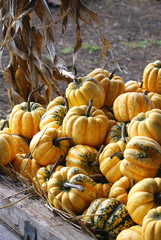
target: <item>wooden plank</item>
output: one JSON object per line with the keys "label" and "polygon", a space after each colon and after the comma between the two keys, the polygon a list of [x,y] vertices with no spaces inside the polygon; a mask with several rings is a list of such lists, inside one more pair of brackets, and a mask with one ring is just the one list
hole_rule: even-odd
{"label": "wooden plank", "polygon": [[[24,236],[24,230],[26,221],[32,225],[32,226],[36,228],[37,232],[37,240],[66,240],[68,239],[73,240],[77,239],[82,240],[89,240],[94,239],[85,233],[82,229],[80,230],[75,227],[70,223],[69,223],[64,220],[58,215],[51,212],[44,204],[41,199],[33,199],[30,197],[28,197],[23,200],[15,204],[0,210],[0,219],[2,220],[18,233],[19,235]],[[14,184],[5,182],[4,178],[0,177],[0,208],[8,204],[12,203],[16,201],[26,194],[19,194],[17,198],[17,196],[9,198],[5,198],[14,194],[19,191]]]}

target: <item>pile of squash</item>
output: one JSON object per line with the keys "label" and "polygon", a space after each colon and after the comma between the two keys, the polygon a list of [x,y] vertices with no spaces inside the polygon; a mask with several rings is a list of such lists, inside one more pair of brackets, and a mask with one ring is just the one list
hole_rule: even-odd
{"label": "pile of squash", "polygon": [[30,100],[35,89],[26,102],[16,105],[12,110],[7,120],[1,120],[0,143],[0,164],[6,165],[10,162],[15,170],[31,181],[35,181],[47,195],[50,204],[62,211],[78,215],[83,223],[91,228],[93,232],[106,233],[107,239],[128,240],[161,240],[161,176],[160,172],[161,160],[161,61],[158,60],[145,66],[141,83],[131,80],[125,83],[121,77],[100,68],[94,70],[84,77],[75,77],[74,81],[68,84],[64,97],[60,96],[56,97],[45,107]]}

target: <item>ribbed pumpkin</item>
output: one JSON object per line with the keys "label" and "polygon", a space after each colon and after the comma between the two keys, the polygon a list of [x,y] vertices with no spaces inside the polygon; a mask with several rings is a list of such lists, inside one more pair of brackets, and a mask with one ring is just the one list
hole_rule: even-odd
{"label": "ribbed pumpkin", "polygon": [[40,125],[40,130],[44,129],[45,127],[49,128],[52,127],[50,128],[55,128],[61,130],[62,130],[62,123],[64,118],[66,114],[66,107],[62,105],[58,105],[51,108],[51,109],[44,113],[42,117],[41,118],[40,124],[39,127]]}
{"label": "ribbed pumpkin", "polygon": [[134,185],[131,189],[128,195],[127,208],[130,215],[134,222],[140,225],[141,225],[144,218],[150,209],[158,207],[161,203],[160,198],[161,200],[161,178],[146,178],[139,182]]}
{"label": "ribbed pumpkin", "polygon": [[161,163],[161,148],[159,144],[154,140],[150,138],[142,136],[138,136],[130,139],[131,140],[127,143],[126,148],[124,152],[124,159],[121,161],[120,166],[120,170],[123,175],[128,177],[137,181],[139,181],[145,178],[154,177],[158,170]]}
{"label": "ribbed pumpkin", "polygon": [[66,166],[71,167],[77,167],[82,169],[86,171],[88,175],[91,175],[100,173],[99,164],[99,163],[97,160],[98,151],[94,148],[87,145],[82,145],[78,144],[69,149],[69,150],[66,157]]}
{"label": "ribbed pumpkin", "polygon": [[113,183],[115,182],[122,177],[122,174],[120,170],[120,166],[122,159],[122,154],[120,157],[119,153],[124,151],[126,147],[126,143],[123,142],[123,141],[119,141],[117,142],[108,144],[103,150],[99,157],[100,169],[102,173],[109,182]]}
{"label": "ribbed pumpkin", "polygon": [[125,85],[125,92],[136,92],[143,93],[144,89],[142,87],[142,81],[141,83],[133,80],[130,80],[126,82]]}
{"label": "ribbed pumpkin", "polygon": [[14,106],[11,113],[9,117],[9,125],[11,132],[11,133],[16,134],[20,136],[26,137],[27,139],[31,140],[34,135],[40,130],[39,128],[39,124],[42,116],[46,111],[44,107],[41,104],[33,102],[30,102],[30,98],[33,93],[39,89],[41,88],[39,87],[31,92],[29,95],[28,100],[27,102],[23,102]]}
{"label": "ribbed pumpkin", "polygon": [[28,139],[25,138],[15,134],[12,134],[13,138],[14,138],[16,150],[16,154],[22,154],[24,153],[28,155],[30,150],[29,149],[29,143]]}
{"label": "ribbed pumpkin", "polygon": [[67,113],[63,121],[63,131],[67,136],[72,137],[74,145],[75,144],[81,144],[88,145],[92,147],[98,147],[103,144],[105,139],[108,127],[108,118],[107,118],[102,110],[96,108],[96,107],[92,106],[92,99],[91,98],[89,106],[85,105],[72,107]]}
{"label": "ribbed pumpkin", "polygon": [[47,128],[46,131],[42,130],[37,133],[32,139],[30,143],[30,151],[34,153],[32,154],[34,158],[34,159],[42,165],[45,166],[49,164],[55,163],[62,154],[64,158],[65,157],[70,147],[70,142],[69,138],[66,138],[66,135],[60,130],[58,130],[54,128]]}
{"label": "ribbed pumpkin", "polygon": [[128,128],[128,133],[130,137],[131,138],[135,136],[146,136],[153,139],[159,143],[160,145],[161,143],[161,110],[159,109],[153,109],[145,113],[141,113],[139,114],[131,120],[131,121]]}
{"label": "ribbed pumpkin", "polygon": [[106,70],[101,68],[97,68],[95,69],[88,74],[87,76],[88,78],[91,77],[96,79],[96,80],[100,82],[100,81],[106,77],[109,77],[110,75],[109,71]]}
{"label": "ribbed pumpkin", "polygon": [[161,238],[161,206],[152,209],[148,211],[148,212],[145,216],[143,220],[142,227],[142,231],[143,239],[146,240],[160,240]]}
{"label": "ribbed pumpkin", "polygon": [[98,198],[108,198],[109,194],[112,184],[113,183],[108,182],[110,183],[96,183],[97,197]]}
{"label": "ribbed pumpkin", "polygon": [[15,142],[13,137],[10,133],[2,131],[0,131],[0,164],[5,165],[6,165],[10,162],[12,162],[16,155],[16,149]]}
{"label": "ribbed pumpkin", "polygon": [[104,102],[108,107],[112,107],[113,105],[114,100],[121,94],[124,93],[125,89],[125,85],[123,79],[119,76],[117,76],[113,73],[116,71],[114,71],[111,73],[110,73],[106,70],[96,69],[96,71],[93,71],[86,76],[88,77],[92,77],[98,81],[100,82],[103,87],[105,91],[105,102]]}
{"label": "ribbed pumpkin", "polygon": [[98,108],[102,107],[104,103],[105,99],[105,93],[104,89],[100,83],[96,80],[93,78],[79,78],[75,80],[74,81],[74,82],[69,83],[67,88],[66,89],[66,97],[68,101],[69,105],[70,108],[74,106],[87,105],[89,104],[89,101],[92,97],[93,101],[93,105]]}
{"label": "ribbed pumpkin", "polygon": [[34,178],[36,173],[37,173],[38,170],[41,166],[36,160],[32,158],[28,159],[28,155],[24,154],[16,154],[16,155],[13,162],[12,163],[14,170],[21,174],[26,178],[31,181],[32,181],[31,178]]}
{"label": "ribbed pumpkin", "polygon": [[113,105],[113,109],[114,115],[117,121],[123,122],[127,122],[132,120],[133,116],[134,117],[141,112],[146,112],[150,110],[154,107],[152,102],[150,98],[147,96],[145,92],[144,93],[132,92],[127,92],[129,93],[124,93],[118,96],[115,100]]}
{"label": "ribbed pumpkin", "polygon": [[145,68],[143,72],[143,88],[147,89],[150,92],[155,92],[161,94],[161,61],[159,60],[154,61],[153,63],[149,63]]}
{"label": "ribbed pumpkin", "polygon": [[117,240],[144,240],[142,234],[142,227],[139,225],[133,225],[135,226],[131,226],[131,227],[120,232],[116,239]]}
{"label": "ribbed pumpkin", "polygon": [[161,94],[156,93],[152,92],[149,92],[148,95],[152,101],[154,106],[154,108],[161,109]]}
{"label": "ribbed pumpkin", "polygon": [[90,204],[95,198],[96,200],[96,183],[88,176],[86,172],[79,168],[69,167],[64,167],[59,170],[55,172],[52,177],[48,182],[48,199],[51,204],[56,208],[60,209],[64,211],[71,211],[76,214],[79,214],[83,212]]}
{"label": "ribbed pumpkin", "polygon": [[123,122],[115,122],[117,123],[113,125],[109,131],[106,138],[105,143],[106,145],[113,142],[113,143],[119,141],[119,140],[123,140],[123,141],[127,142],[131,139],[128,136],[127,132],[128,126],[128,124],[126,124]]}
{"label": "ribbed pumpkin", "polygon": [[108,236],[108,237],[113,238],[115,239],[120,232],[125,229],[128,228],[133,225],[133,222],[127,210],[126,205],[122,204],[117,200],[114,198],[108,198],[110,199],[104,198],[97,198],[97,199],[93,201],[83,214],[84,215],[86,215],[82,218],[86,221],[93,227],[93,226],[98,229],[101,229],[107,232]]}
{"label": "ribbed pumpkin", "polygon": [[114,183],[110,189],[109,196],[109,198],[115,198],[122,203],[125,204],[127,203],[128,195],[128,194],[130,190],[133,186],[135,184],[133,180],[128,178],[129,177],[124,176],[122,177]]}
{"label": "ribbed pumpkin", "polygon": [[34,181],[39,185],[40,188],[40,185],[42,189],[46,192],[47,192],[47,184],[50,178],[52,178],[53,175],[55,171],[59,170],[63,167],[65,166],[61,165],[57,166],[53,172],[51,174],[52,167],[53,169],[54,164],[50,164],[45,167],[40,167],[36,173],[36,177],[34,177]]}
{"label": "ribbed pumpkin", "polygon": [[61,96],[58,96],[56,97],[52,100],[50,101],[46,108],[46,112],[47,111],[56,106],[59,105],[65,106],[65,98]]}

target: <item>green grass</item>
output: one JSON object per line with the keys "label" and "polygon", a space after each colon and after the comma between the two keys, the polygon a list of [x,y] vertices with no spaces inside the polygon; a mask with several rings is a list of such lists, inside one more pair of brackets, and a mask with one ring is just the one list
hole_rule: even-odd
{"label": "green grass", "polygon": [[120,45],[125,45],[129,48],[133,49],[137,48],[141,48],[146,49],[144,48],[149,47],[153,45],[161,45],[161,41],[160,39],[152,38],[151,39],[141,40],[136,41],[132,41],[128,42],[122,41],[119,42]]}
{"label": "green grass", "polygon": [[[82,49],[86,49],[87,50],[89,54],[91,54],[96,51],[101,50],[101,47],[97,45],[93,45],[89,43],[85,44],[82,44]],[[73,52],[73,49],[70,45],[69,47],[62,49],[61,52],[65,54],[69,54]]]}

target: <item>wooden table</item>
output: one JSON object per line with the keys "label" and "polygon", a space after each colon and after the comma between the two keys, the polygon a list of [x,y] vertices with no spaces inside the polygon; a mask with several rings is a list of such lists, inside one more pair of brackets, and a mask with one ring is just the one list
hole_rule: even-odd
{"label": "wooden table", "polygon": [[[84,240],[89,240],[94,239],[85,233],[82,229],[78,229],[70,223],[67,222],[63,219],[57,214],[49,210],[42,201],[43,200],[30,197],[27,197],[13,205],[3,208],[2,207],[17,201],[21,198],[27,196],[23,193],[16,195],[14,194],[20,191],[20,189],[16,187],[15,183],[10,180],[6,176],[0,175],[0,220],[4,222],[20,236],[24,237],[26,225],[30,226],[36,230],[37,240],[77,240],[75,239]],[[11,195],[12,197],[7,198]]]}

